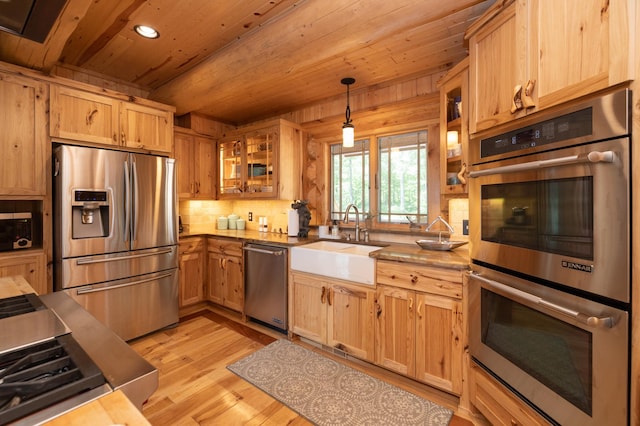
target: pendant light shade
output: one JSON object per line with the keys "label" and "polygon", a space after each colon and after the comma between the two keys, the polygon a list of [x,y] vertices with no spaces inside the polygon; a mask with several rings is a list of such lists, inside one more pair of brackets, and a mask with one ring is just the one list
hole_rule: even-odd
{"label": "pendant light shade", "polygon": [[354,145],[354,126],[351,124],[344,124],[342,129],[343,143],[343,147],[353,147]]}
{"label": "pendant light shade", "polygon": [[349,90],[349,86],[355,82],[355,79],[349,77],[341,79],[341,83],[347,86],[347,103],[345,115],[345,121],[342,128],[343,136],[343,147],[354,147],[354,133],[355,129],[350,118]]}

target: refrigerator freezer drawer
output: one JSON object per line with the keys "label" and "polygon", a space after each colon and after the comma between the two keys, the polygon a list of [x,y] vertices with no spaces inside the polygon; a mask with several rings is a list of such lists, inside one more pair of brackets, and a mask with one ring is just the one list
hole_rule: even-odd
{"label": "refrigerator freezer drawer", "polygon": [[129,340],[160,329],[178,322],[178,276],[176,269],[100,284],[64,290],[70,296],[90,313],[124,340]]}
{"label": "refrigerator freezer drawer", "polygon": [[63,259],[56,269],[56,290],[60,290],[97,283],[122,279],[154,272],[177,268],[178,262],[177,245],[159,248],[112,254]]}

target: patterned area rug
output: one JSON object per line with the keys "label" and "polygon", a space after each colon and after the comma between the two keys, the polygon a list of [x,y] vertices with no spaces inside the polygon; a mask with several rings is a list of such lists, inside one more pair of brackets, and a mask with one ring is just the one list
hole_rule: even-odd
{"label": "patterned area rug", "polygon": [[423,425],[436,426],[448,424],[452,416],[452,411],[439,405],[308,350],[285,339],[280,339],[227,367],[230,370],[317,425]]}

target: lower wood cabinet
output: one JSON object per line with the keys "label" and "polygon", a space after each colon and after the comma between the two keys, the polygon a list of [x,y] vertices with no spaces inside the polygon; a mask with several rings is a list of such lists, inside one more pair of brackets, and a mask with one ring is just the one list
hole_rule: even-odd
{"label": "lower wood cabinet", "polygon": [[460,395],[462,390],[463,357],[466,338],[462,312],[462,272],[458,271],[389,261],[377,261],[377,284],[375,334],[376,347],[375,362],[381,366],[455,394]]}
{"label": "lower wood cabinet", "polygon": [[208,238],[207,243],[207,299],[210,301],[236,311],[242,312],[244,305],[244,281],[242,249],[242,242],[234,240],[219,238]]}
{"label": "lower wood cabinet", "polygon": [[204,300],[203,293],[203,287],[205,267],[205,239],[200,237],[188,237],[179,241],[179,306],[184,307]]}
{"label": "lower wood cabinet", "polygon": [[474,364],[470,367],[470,396],[472,404],[487,418],[491,424],[497,426],[501,425],[506,426],[528,426],[549,425],[546,421],[532,409],[512,394],[481,368]]}
{"label": "lower wood cabinet", "polygon": [[30,253],[28,254],[18,254],[14,255],[4,254],[0,257],[0,277],[15,276],[22,275],[25,279],[38,294],[45,294],[49,292],[47,281],[46,264],[46,255],[43,253]]}
{"label": "lower wood cabinet", "polygon": [[374,335],[373,331],[375,290],[364,286],[305,273],[293,272],[292,277],[293,302],[292,307],[292,332],[319,343],[327,345],[364,360],[374,361]]}

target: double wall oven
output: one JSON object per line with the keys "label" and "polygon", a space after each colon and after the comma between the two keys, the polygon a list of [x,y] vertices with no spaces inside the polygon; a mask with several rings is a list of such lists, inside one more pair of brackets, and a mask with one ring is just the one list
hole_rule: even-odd
{"label": "double wall oven", "polygon": [[470,143],[470,252],[473,268],[470,279],[470,351],[473,361],[496,378],[551,422],[564,425],[628,425],[630,341],[629,336],[631,289],[630,240],[631,91],[621,90],[548,112],[537,114],[491,132],[480,134]]}

